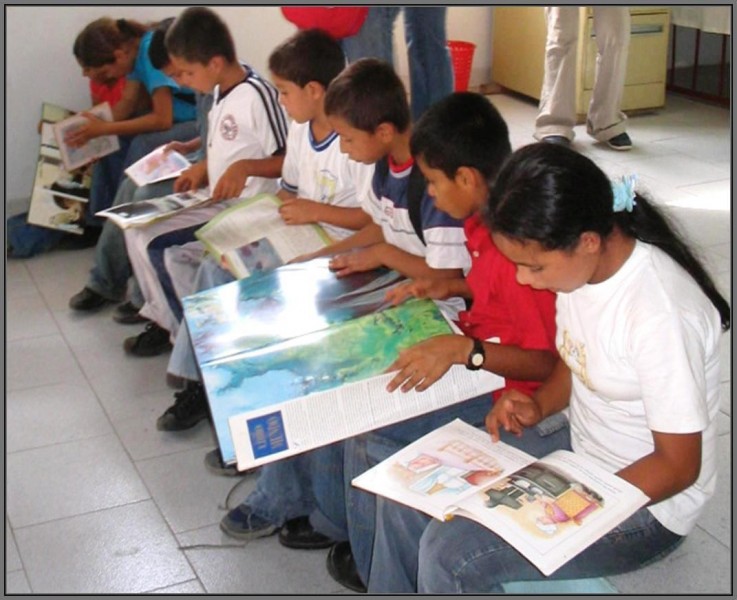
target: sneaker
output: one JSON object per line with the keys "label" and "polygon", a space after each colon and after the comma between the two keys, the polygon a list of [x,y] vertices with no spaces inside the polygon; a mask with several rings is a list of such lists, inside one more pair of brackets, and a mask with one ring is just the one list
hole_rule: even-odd
{"label": "sneaker", "polygon": [[628,134],[624,132],[608,140],[606,140],[606,144],[611,148],[616,150],[623,151],[630,150],[632,147],[632,143],[631,139]]}
{"label": "sneaker", "polygon": [[126,338],[123,345],[126,353],[137,356],[144,357],[149,357],[156,356],[172,350],[172,345],[169,340],[170,336],[168,331],[162,328],[155,323],[151,322],[146,327],[142,333],[137,336]]}
{"label": "sneaker", "polygon": [[131,324],[146,323],[150,320],[139,314],[139,307],[134,306],[130,301],[118,305],[114,310],[112,319],[121,324]]}
{"label": "sneaker", "polygon": [[241,540],[251,540],[274,535],[280,528],[251,512],[249,505],[242,504],[237,507],[226,514],[220,522],[220,529],[229,536]]}
{"label": "sneaker", "polygon": [[235,465],[225,465],[221,457],[221,453],[217,447],[205,455],[204,462],[207,469],[214,474],[226,476],[237,476],[241,474],[237,469]]}
{"label": "sneaker", "polygon": [[357,593],[366,593],[367,589],[360,577],[358,573],[356,564],[352,554],[352,550],[348,541],[341,541],[332,546],[326,558],[326,565],[328,572],[333,579],[345,587]]}
{"label": "sneaker", "polygon": [[323,549],[332,547],[336,542],[327,536],[320,533],[313,528],[309,520],[309,516],[301,516],[293,519],[287,520],[279,531],[278,540],[280,544],[288,548],[308,550],[315,549]]}
{"label": "sneaker", "polygon": [[541,142],[557,145],[569,147],[571,146],[571,140],[565,136],[559,135],[550,135],[542,138]]}
{"label": "sneaker", "polygon": [[209,418],[207,399],[202,384],[195,381],[189,381],[184,390],[174,393],[175,402],[157,419],[156,426],[159,431],[179,431],[189,429],[202,420]]}
{"label": "sneaker", "polygon": [[75,310],[89,312],[97,310],[101,308],[112,301],[104,297],[87,287],[84,287],[81,291],[73,296],[69,302],[69,307]]}

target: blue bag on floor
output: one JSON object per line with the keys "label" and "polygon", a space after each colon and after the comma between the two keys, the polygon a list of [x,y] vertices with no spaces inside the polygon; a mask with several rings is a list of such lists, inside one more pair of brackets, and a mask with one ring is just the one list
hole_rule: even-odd
{"label": "blue bag on floor", "polygon": [[8,250],[7,254],[9,258],[28,258],[53,249],[62,239],[66,235],[63,231],[27,224],[28,213],[23,213],[9,218],[6,224],[6,242]]}

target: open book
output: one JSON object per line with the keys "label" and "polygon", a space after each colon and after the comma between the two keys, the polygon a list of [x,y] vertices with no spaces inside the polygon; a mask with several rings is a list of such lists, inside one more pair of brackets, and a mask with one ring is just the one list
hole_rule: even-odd
{"label": "open book", "polygon": [[185,170],[190,167],[190,163],[183,155],[176,151],[172,150],[165,152],[166,144],[157,148],[128,167],[125,172],[134,182],[139,187],[149,184],[177,177]]}
{"label": "open book", "polygon": [[152,199],[116,205],[96,213],[96,216],[105,217],[111,220],[122,229],[133,227],[143,226],[157,220],[169,217],[183,210],[196,207],[210,201],[210,195],[206,188],[197,190],[175,193],[159,198]]}
{"label": "open book", "polygon": [[289,456],[464,400],[503,387],[503,379],[486,371],[470,372],[462,366],[453,367],[446,376],[424,393],[387,393],[385,387],[393,375],[385,372],[402,350],[432,336],[453,333],[453,327],[431,300],[412,300],[394,308],[386,304],[385,293],[403,279],[394,271],[380,270],[339,278],[329,269],[327,257],[289,265],[197,293],[183,299],[185,318],[211,410],[212,420],[225,464],[236,462],[241,470]]}
{"label": "open book", "polygon": [[649,499],[641,490],[573,452],[558,450],[539,460],[502,442],[493,443],[488,433],[457,419],[419,439],[353,480],[353,485],[414,508],[440,520],[461,516],[474,520],[498,534],[528,559],[545,575],[549,575],[646,504]]}
{"label": "open book", "polygon": [[84,230],[86,207],[89,198],[91,179],[88,169],[81,169],[74,172],[67,170],[63,165],[60,151],[53,130],[54,124],[70,116],[73,111],[48,103],[43,103],[40,127],[41,138],[32,194],[29,208],[28,223],[75,234],[82,234]]}
{"label": "open book", "polygon": [[282,201],[277,197],[269,194],[260,194],[243,201],[221,212],[196,232],[196,236],[210,253],[238,279],[246,277],[255,270],[267,270],[276,268],[302,255],[314,252],[330,244],[331,240],[322,228],[315,224],[288,225],[283,221],[278,211]]}
{"label": "open book", "polygon": [[[70,171],[77,169],[97,159],[117,151],[120,147],[118,137],[114,135],[102,136],[90,139],[87,143],[79,147],[72,147],[65,141],[66,137],[88,121],[87,117],[77,114],[66,118],[53,125],[53,129],[56,140],[65,168]],[[111,106],[106,102],[89,109],[89,113],[105,121],[113,121]]]}

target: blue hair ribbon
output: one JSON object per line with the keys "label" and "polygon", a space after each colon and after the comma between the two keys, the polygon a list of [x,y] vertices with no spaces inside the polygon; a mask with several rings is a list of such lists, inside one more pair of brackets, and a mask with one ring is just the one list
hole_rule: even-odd
{"label": "blue hair ribbon", "polygon": [[613,206],[614,213],[623,211],[632,212],[633,208],[636,203],[635,198],[635,185],[637,178],[635,174],[623,176],[618,180],[612,181],[611,185],[614,197]]}

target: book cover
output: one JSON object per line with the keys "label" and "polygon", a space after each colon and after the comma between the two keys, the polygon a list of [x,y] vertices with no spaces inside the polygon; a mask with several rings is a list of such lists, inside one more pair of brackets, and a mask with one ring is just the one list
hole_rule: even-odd
{"label": "book cover", "polygon": [[40,145],[28,215],[28,223],[79,235],[84,232],[86,207],[89,197],[91,181],[91,171],[87,168],[70,171],[64,166],[53,130],[53,124],[73,114],[70,110],[48,103],[43,103],[40,126]]}
{"label": "book cover", "polygon": [[[120,148],[118,137],[114,135],[101,136],[91,139],[80,147],[72,147],[66,141],[67,137],[87,121],[86,117],[76,114],[54,123],[53,130],[64,166],[70,172],[116,151]],[[111,106],[107,102],[91,107],[88,112],[100,119],[107,121],[113,121]]]}
{"label": "book cover", "polygon": [[210,201],[210,197],[207,189],[203,189],[176,193],[158,198],[116,205],[96,213],[96,216],[108,218],[121,228],[138,227],[146,225],[157,220],[167,218],[181,211],[199,206]]}

